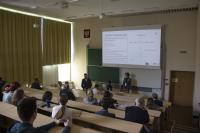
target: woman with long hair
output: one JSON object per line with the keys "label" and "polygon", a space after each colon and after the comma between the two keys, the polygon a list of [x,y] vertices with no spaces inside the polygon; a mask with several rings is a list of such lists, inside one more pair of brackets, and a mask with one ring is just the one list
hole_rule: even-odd
{"label": "woman with long hair", "polygon": [[20,89],[17,90],[16,89],[12,97],[11,103],[16,106],[17,106],[17,104],[20,100],[24,98],[24,90]]}

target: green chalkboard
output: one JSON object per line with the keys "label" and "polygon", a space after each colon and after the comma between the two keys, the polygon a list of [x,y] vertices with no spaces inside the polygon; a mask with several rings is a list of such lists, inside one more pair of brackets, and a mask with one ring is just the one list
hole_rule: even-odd
{"label": "green chalkboard", "polygon": [[102,64],[102,49],[90,49],[89,47],[88,52],[88,65],[97,65],[101,66]]}
{"label": "green chalkboard", "polygon": [[103,67],[102,64],[102,49],[94,49],[88,48],[88,54],[87,52],[88,60],[88,67],[87,65],[88,70],[88,74],[92,81],[108,82],[106,81],[110,80],[114,83],[119,83],[119,68],[109,67]]}
{"label": "green chalkboard", "polygon": [[104,67],[96,66],[88,66],[88,74],[91,79],[91,80],[95,81],[106,82],[110,80],[114,83],[119,83],[119,68]]}

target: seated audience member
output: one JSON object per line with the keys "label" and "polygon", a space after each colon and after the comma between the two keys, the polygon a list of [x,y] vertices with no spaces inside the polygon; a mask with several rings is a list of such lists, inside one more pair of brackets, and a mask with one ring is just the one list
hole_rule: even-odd
{"label": "seated audience member", "polygon": [[58,81],[58,87],[61,89],[63,85],[61,81]]}
{"label": "seated audience member", "polygon": [[21,85],[17,82],[16,81],[12,82],[9,86],[8,84],[5,88],[5,91],[3,93],[3,102],[10,103],[11,104],[12,103],[11,99],[12,101],[12,98],[14,91],[18,89],[20,86]]}
{"label": "seated audience member", "polygon": [[31,88],[38,89],[43,89],[40,87],[40,83],[38,79],[39,78],[35,78],[33,83],[31,84]]}
{"label": "seated audience member", "polygon": [[127,71],[125,74],[124,80],[123,78],[123,83],[121,87],[121,90],[127,90],[129,92],[131,88],[131,80],[130,75]]}
{"label": "seated audience member", "polygon": [[97,99],[95,98],[94,97],[93,91],[89,89],[88,89],[87,93],[87,97],[83,99],[83,101],[84,103],[93,105],[97,104]]}
{"label": "seated audience member", "polygon": [[145,102],[143,98],[137,98],[135,101],[135,106],[132,106],[126,107],[125,112],[125,120],[134,122],[142,124],[147,124],[149,121],[149,115],[147,111],[146,109],[145,111],[144,105],[145,107]]}
{"label": "seated audience member", "polygon": [[52,112],[52,118],[57,120],[62,119],[66,120],[67,118],[69,121],[69,125],[71,128],[72,124],[72,112],[69,108],[68,109],[66,105],[68,101],[67,97],[63,96],[60,96],[59,103],[61,105],[55,106],[53,107]]}
{"label": "seated audience member", "polygon": [[12,100],[11,101],[13,105],[17,106],[17,104],[20,100],[24,98],[24,90],[20,89],[16,90],[15,89],[14,95],[13,93]]}
{"label": "seated audience member", "polygon": [[110,103],[111,102],[106,99],[105,98],[102,102],[102,105],[103,109],[99,110],[101,111],[96,112],[96,114],[110,117],[115,118],[115,114],[111,113],[108,112],[108,109],[110,105],[109,106]]}
{"label": "seated audience member", "polygon": [[161,107],[163,106],[163,102],[162,101],[158,99],[158,95],[155,93],[152,94],[153,102],[154,104]]}
{"label": "seated audience member", "polygon": [[82,79],[81,88],[82,86],[83,90],[87,92],[88,89],[92,87],[92,84],[90,79],[86,73],[84,75],[84,79]]}
{"label": "seated audience member", "polygon": [[1,76],[0,79],[0,89],[2,89],[5,84],[5,82],[2,78]]}
{"label": "seated audience member", "polygon": [[67,82],[65,82],[64,87],[61,88],[60,92],[60,96],[65,96],[69,99],[67,100],[71,100],[75,101],[76,99],[76,98],[72,91],[69,87],[69,83]]}
{"label": "seated audience member", "polygon": [[2,93],[3,95],[2,100],[3,102],[7,102],[7,104],[9,100],[8,97],[10,94],[10,85],[6,85],[3,92]]}
{"label": "seated audience member", "polygon": [[46,91],[43,95],[42,99],[43,103],[41,106],[41,107],[45,107],[45,106],[49,108],[51,107],[51,103],[52,97],[53,96],[52,92],[48,91]]}
{"label": "seated audience member", "polygon": [[106,87],[108,91],[112,91],[112,87],[111,80],[109,80],[107,86]]}
{"label": "seated audience member", "polygon": [[100,102],[100,105],[102,105],[102,101],[104,100],[108,101],[109,107],[110,108],[115,108],[115,104],[117,104],[117,101],[111,97],[113,97],[113,94],[108,91],[105,91],[103,97]]}
{"label": "seated audience member", "polygon": [[3,99],[3,95],[2,88],[0,88],[0,101],[4,100]]}
{"label": "seated audience member", "polygon": [[0,89],[0,101],[2,101],[3,97],[2,89]]}
{"label": "seated audience member", "polygon": [[92,90],[93,94],[95,95],[99,93],[99,85],[97,84],[95,84],[94,88]]}
{"label": "seated audience member", "polygon": [[160,107],[155,104],[154,105],[153,98],[149,98],[147,99],[147,103],[146,107],[149,109],[156,110],[161,110],[159,109]]}
{"label": "seated audience member", "polygon": [[[15,124],[11,127],[8,129],[7,133],[48,133],[48,129],[49,130],[57,125],[61,123],[61,120],[58,120],[56,121],[43,126],[35,128],[33,127],[33,123],[35,120],[37,116],[37,110],[36,99],[34,98],[24,98],[18,103],[17,110],[18,115],[21,121]],[[63,131],[62,133],[69,133],[69,129],[67,123],[63,124],[66,126]]]}

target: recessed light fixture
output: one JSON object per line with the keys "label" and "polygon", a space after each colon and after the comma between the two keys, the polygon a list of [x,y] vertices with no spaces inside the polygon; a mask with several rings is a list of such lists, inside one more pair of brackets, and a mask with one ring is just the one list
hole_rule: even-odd
{"label": "recessed light fixture", "polygon": [[29,7],[32,9],[35,9],[39,7],[36,6],[34,5]]}
{"label": "recessed light fixture", "polygon": [[70,16],[66,17],[66,20],[68,20],[77,18],[77,16]]}
{"label": "recessed light fixture", "polygon": [[76,2],[80,0],[67,0],[65,1],[71,3]]}
{"label": "recessed light fixture", "polygon": [[132,9],[128,10],[123,10],[120,12],[125,13],[132,13],[136,11]]}
{"label": "recessed light fixture", "polygon": [[92,17],[96,15],[94,14],[84,14],[83,16],[88,17]]}

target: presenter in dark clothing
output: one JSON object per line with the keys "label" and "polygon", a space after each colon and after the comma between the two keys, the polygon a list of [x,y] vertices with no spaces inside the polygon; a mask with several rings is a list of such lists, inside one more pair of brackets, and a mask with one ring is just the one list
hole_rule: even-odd
{"label": "presenter in dark clothing", "polygon": [[107,86],[106,87],[108,91],[112,91],[112,87],[111,80],[109,80]]}
{"label": "presenter in dark clothing", "polygon": [[[58,120],[37,128],[33,127],[33,124],[37,116],[37,108],[36,99],[34,98],[23,98],[18,104],[17,108],[17,112],[21,121],[22,122],[19,122],[10,127],[7,131],[7,133],[48,133],[49,130],[59,124],[61,124],[61,120]],[[69,133],[68,120],[65,121],[67,122],[64,122],[65,127],[62,133]]]}
{"label": "presenter in dark clothing", "polygon": [[125,75],[122,86],[121,87],[121,92],[123,90],[127,90],[129,92],[131,88],[131,80],[130,75],[127,71],[125,74]]}
{"label": "presenter in dark clothing", "polygon": [[84,79],[82,79],[81,88],[82,86],[83,90],[87,92],[88,89],[92,87],[92,84],[90,79],[89,79],[87,74],[85,72],[84,77]]}

